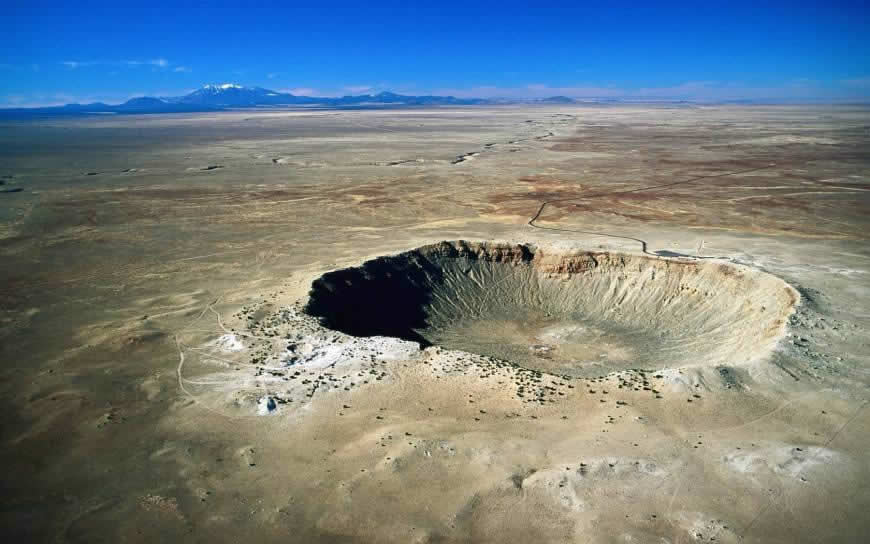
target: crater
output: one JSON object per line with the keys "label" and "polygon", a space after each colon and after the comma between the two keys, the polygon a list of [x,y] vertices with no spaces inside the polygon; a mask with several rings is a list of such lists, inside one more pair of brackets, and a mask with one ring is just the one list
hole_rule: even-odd
{"label": "crater", "polygon": [[587,377],[630,368],[659,369],[704,365],[746,365],[768,356],[785,331],[787,320],[799,299],[797,292],[781,279],[756,269],[727,262],[542,247],[526,244],[456,241],[429,245],[395,255],[380,257],[354,267],[328,272],[313,282],[305,312],[320,319],[322,326],[358,337],[387,336],[497,358],[527,368],[556,374]]}

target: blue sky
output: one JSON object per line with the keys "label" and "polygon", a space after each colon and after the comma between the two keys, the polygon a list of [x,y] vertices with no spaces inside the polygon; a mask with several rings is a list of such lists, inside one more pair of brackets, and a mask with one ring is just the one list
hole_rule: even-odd
{"label": "blue sky", "polygon": [[208,83],[232,82],[311,95],[357,94],[385,90],[465,96],[539,97],[560,94],[578,97],[634,97],[703,99],[776,98],[799,100],[870,100],[870,9],[865,2],[615,2],[427,2],[320,2],[292,3],[166,2],[130,3],[56,2],[6,0],[2,17],[4,34],[0,48],[0,106],[42,105],[81,101],[119,102],[133,96],[182,94]]}

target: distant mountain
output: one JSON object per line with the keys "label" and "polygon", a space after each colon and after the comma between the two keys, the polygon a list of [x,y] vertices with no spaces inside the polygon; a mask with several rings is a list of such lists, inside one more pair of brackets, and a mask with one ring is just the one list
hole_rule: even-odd
{"label": "distant mountain", "polygon": [[179,103],[175,103],[165,99],[149,97],[140,97],[131,99],[124,103],[119,105],[110,107],[114,113],[150,113],[159,112],[163,113],[204,111],[205,108],[201,105],[195,105]]}
{"label": "distant mountain", "polygon": [[332,105],[389,104],[420,105],[475,105],[492,103],[488,100],[476,98],[468,98],[464,99],[451,96],[440,96],[426,95],[422,96],[402,95],[390,92],[382,92],[376,95],[370,95],[346,96],[339,98],[318,99],[318,101],[325,101]]}
{"label": "distant mountain", "polygon": [[[579,104],[592,103],[607,104],[650,103],[683,106],[694,103],[685,100],[633,97],[607,97],[576,99],[560,95],[537,99],[493,98],[459,98],[451,96],[421,95],[404,95],[385,91],[377,94],[351,95],[340,97],[322,97],[300,96],[258,87],[246,87],[232,82],[216,85],[206,85],[186,95],[174,97],[137,97],[115,106],[99,102],[86,104],[69,104],[61,106],[30,108],[0,108],[0,118],[22,118],[38,116],[109,114],[177,113],[219,111],[234,108],[305,106],[336,107],[340,108],[416,106],[525,104]],[[784,103],[770,100],[731,100],[723,103],[743,104]]]}
{"label": "distant mountain", "polygon": [[329,106],[341,106],[374,104],[409,105],[466,105],[486,103],[484,99],[460,99],[450,96],[420,96],[402,95],[390,92],[382,92],[376,95],[351,95],[340,97],[319,97],[299,96],[257,87],[250,88],[236,84],[227,83],[219,85],[207,85],[185,96],[164,99],[171,103],[195,105],[206,105],[216,107],[250,107],[274,105],[294,105],[317,104]]}
{"label": "distant mountain", "polygon": [[576,102],[574,99],[566,96],[551,96],[551,97],[541,99],[538,101],[542,103],[559,104],[572,104]]}
{"label": "distant mountain", "polygon": [[0,116],[9,117],[36,115],[104,114],[163,113],[214,111],[230,108],[246,108],[272,106],[321,105],[326,107],[396,105],[473,105],[498,103],[487,99],[427,95],[423,96],[403,95],[390,92],[382,92],[375,95],[351,95],[340,97],[318,97],[300,96],[257,87],[245,87],[231,82],[218,85],[206,85],[186,95],[175,97],[137,97],[117,105],[108,105],[103,103],[73,104],[52,107],[0,109]]}
{"label": "distant mountain", "polygon": [[230,83],[219,85],[207,85],[185,96],[164,99],[169,103],[173,103],[202,106],[223,107],[253,107],[267,105],[306,104],[318,103],[320,99],[298,96],[287,93],[282,93],[258,87],[250,88]]}

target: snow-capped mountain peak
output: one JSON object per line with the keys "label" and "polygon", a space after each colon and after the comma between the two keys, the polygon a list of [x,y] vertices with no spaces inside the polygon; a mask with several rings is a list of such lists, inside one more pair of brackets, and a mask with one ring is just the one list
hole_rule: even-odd
{"label": "snow-capped mountain peak", "polygon": [[234,83],[224,83],[220,84],[207,84],[187,95],[176,98],[182,103],[216,106],[230,106],[235,107],[274,104],[292,102],[297,98],[289,94],[280,93],[260,87],[248,87]]}
{"label": "snow-capped mountain peak", "polygon": [[203,90],[216,91],[232,89],[242,89],[243,86],[233,83],[224,83],[222,84],[213,85],[211,84],[207,84],[203,86]]}

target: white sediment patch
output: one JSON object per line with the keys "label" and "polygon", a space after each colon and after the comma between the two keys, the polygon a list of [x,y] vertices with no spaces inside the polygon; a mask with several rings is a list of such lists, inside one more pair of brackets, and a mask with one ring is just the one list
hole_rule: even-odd
{"label": "white sediment patch", "polygon": [[207,399],[213,410],[228,414],[250,416],[299,413],[299,409],[309,406],[312,398],[391,379],[385,363],[392,360],[410,360],[422,356],[419,343],[386,337],[357,338],[325,329],[318,324],[316,319],[291,306],[278,309],[249,330],[245,337],[232,333],[225,333],[190,350],[181,378],[188,393],[201,399]]}
{"label": "white sediment patch", "polygon": [[226,353],[238,352],[246,349],[244,345],[235,334],[229,333],[222,335],[217,339],[207,344],[207,347]]}
{"label": "white sediment patch", "polygon": [[769,472],[792,478],[799,478],[804,476],[807,470],[820,465],[828,465],[840,462],[842,456],[836,451],[821,447],[811,446],[799,446],[776,443],[767,445],[750,451],[738,451],[723,457],[723,461],[728,468],[736,472],[747,474],[759,474],[765,472]]}
{"label": "white sediment patch", "polygon": [[282,362],[287,365],[303,365],[307,368],[324,368],[334,364],[342,358],[343,353],[348,346],[347,343],[329,343],[315,344],[311,342],[305,342],[298,348],[298,354],[285,358]]}
{"label": "white sediment patch", "polygon": [[395,360],[412,358],[418,354],[420,350],[419,344],[394,338],[384,337],[372,337],[356,339],[350,337],[340,338],[333,336],[326,338],[314,335],[303,338],[305,340],[288,343],[287,354],[280,362],[287,366],[294,366],[299,365],[309,369],[320,369],[334,366],[344,360],[348,361],[368,358],[374,356],[381,360]]}

